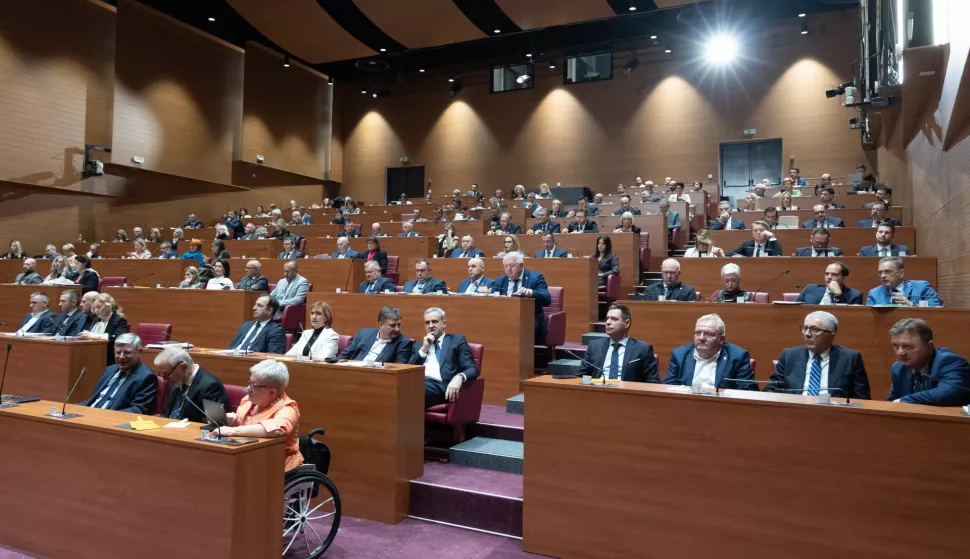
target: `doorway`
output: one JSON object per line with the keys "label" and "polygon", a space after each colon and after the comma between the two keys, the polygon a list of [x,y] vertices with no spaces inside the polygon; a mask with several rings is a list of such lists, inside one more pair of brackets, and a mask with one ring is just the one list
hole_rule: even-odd
{"label": "doorway", "polygon": [[737,198],[742,198],[751,186],[765,178],[769,179],[773,186],[781,185],[783,157],[782,139],[762,140],[733,142],[721,142],[720,147],[720,175],[722,179],[722,197],[727,197],[734,205]]}
{"label": "doorway", "polygon": [[425,166],[408,166],[404,167],[386,167],[386,198],[385,203],[389,203],[398,200],[403,192],[409,198],[419,200],[424,198],[425,170]]}

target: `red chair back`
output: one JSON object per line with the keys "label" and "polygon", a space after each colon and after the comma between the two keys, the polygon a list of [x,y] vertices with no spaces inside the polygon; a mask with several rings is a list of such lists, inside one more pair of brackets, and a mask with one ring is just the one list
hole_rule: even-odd
{"label": "red chair back", "polygon": [[127,282],[127,277],[105,277],[100,279],[99,286],[99,291],[103,291],[104,288],[111,287],[123,287]]}
{"label": "red chair back", "polygon": [[544,308],[544,310],[547,314],[555,312],[559,312],[563,310],[564,298],[564,287],[552,286],[547,288],[551,298],[551,304]]}
{"label": "red chair back", "polygon": [[286,343],[285,347],[287,352],[291,349],[294,343],[294,334],[291,332],[286,332],[285,335],[285,339]]}
{"label": "red chair back", "polygon": [[484,350],[484,346],[482,344],[478,344],[469,342],[469,346],[471,350],[472,354],[477,370],[479,377],[482,373],[482,366]]}
{"label": "red chair back", "polygon": [[268,286],[268,292],[271,293],[275,290],[277,284],[275,283],[269,283]]}
{"label": "red chair back", "polygon": [[235,385],[225,384],[224,386],[227,392],[228,400],[226,407],[226,411],[232,413],[236,412],[244,396],[246,396],[248,388],[246,387]]}
{"label": "red chair back", "polygon": [[300,323],[306,320],[307,308],[306,304],[295,304],[284,307],[281,323],[282,328],[287,332],[293,332],[301,330]]}
{"label": "red chair back", "polygon": [[166,378],[156,375],[156,395],[154,415],[161,415],[164,411],[164,407],[167,394],[167,389],[168,383]]}
{"label": "red chair back", "polygon": [[605,289],[601,289],[600,293],[608,302],[612,302],[622,298],[621,287],[621,279],[620,274],[612,274],[607,277]]}
{"label": "red chair back", "polygon": [[672,230],[671,239],[671,243],[675,249],[683,249],[686,242],[686,231],[681,227],[677,227]]}
{"label": "red chair back", "polygon": [[756,292],[753,296],[753,302],[757,304],[766,304],[770,303],[770,297],[768,293],[764,292]]}
{"label": "red chair back", "polygon": [[145,344],[166,342],[170,340],[172,329],[172,325],[163,323],[139,323],[135,333],[142,341],[143,345]]}
{"label": "red chair back", "polygon": [[352,340],[352,336],[348,335],[338,335],[338,354],[344,351],[350,344]]}
{"label": "red chair back", "polygon": [[410,213],[408,214],[401,214],[401,220],[402,222],[411,221],[413,218],[414,213]]}
{"label": "red chair back", "polygon": [[386,277],[392,280],[395,284],[399,283],[399,256],[390,256],[390,255],[386,258],[388,259],[387,270],[384,275]]}
{"label": "red chair back", "polygon": [[752,371],[752,373],[755,373],[756,369],[756,360],[752,358],[749,360],[750,367]]}
{"label": "red chair back", "polygon": [[397,285],[395,286],[396,292],[400,293],[403,292],[403,285]]}
{"label": "red chair back", "polygon": [[799,295],[799,293],[783,293],[783,300],[787,302],[796,302]]}

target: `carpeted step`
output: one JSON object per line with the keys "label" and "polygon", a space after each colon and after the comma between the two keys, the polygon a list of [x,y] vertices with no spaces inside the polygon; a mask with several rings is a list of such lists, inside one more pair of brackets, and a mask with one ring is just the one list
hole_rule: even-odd
{"label": "carpeted step", "polygon": [[509,412],[502,406],[482,405],[479,421],[470,425],[466,429],[467,438],[482,437],[520,442],[524,441],[524,401],[522,402],[523,409],[520,413]]}
{"label": "carpeted step", "polygon": [[519,474],[523,474],[524,443],[484,437],[476,437],[452,447],[450,451],[450,462],[454,464],[503,472]]}

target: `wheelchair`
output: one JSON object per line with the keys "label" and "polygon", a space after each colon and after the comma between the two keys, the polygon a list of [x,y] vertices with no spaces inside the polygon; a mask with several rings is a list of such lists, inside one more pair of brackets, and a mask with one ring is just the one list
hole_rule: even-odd
{"label": "wheelchair", "polygon": [[283,559],[316,559],[328,549],[337,534],[341,517],[341,501],[336,487],[327,476],[330,460],[330,452],[327,446],[313,437],[325,435],[325,429],[315,428],[306,436],[299,436],[300,451],[306,463],[286,473],[284,480]]}

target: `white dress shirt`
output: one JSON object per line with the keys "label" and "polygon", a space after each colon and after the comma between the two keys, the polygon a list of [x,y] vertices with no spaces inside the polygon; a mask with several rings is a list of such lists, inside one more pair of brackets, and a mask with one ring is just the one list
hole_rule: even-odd
{"label": "white dress shirt", "polygon": [[[430,345],[427,355],[419,349],[419,353],[425,360],[425,377],[434,379],[440,382],[442,380],[440,372],[440,364],[437,357],[437,351],[434,345]],[[441,343],[441,338],[439,338],[437,343]]]}
{"label": "white dress shirt", "polygon": [[[828,386],[828,378],[830,351],[830,349],[821,354],[821,377],[819,391],[827,390]],[[805,378],[802,395],[807,395],[811,378],[811,369],[815,354],[809,350],[808,353],[808,361],[806,365]]]}
{"label": "white dress shirt", "polygon": [[270,321],[271,320],[267,320],[258,323],[254,323],[250,329],[239,344],[233,349],[247,349],[253,343],[254,339],[250,339],[253,335],[255,330],[258,325],[261,332]]}
{"label": "white dress shirt", "polygon": [[230,289],[230,290],[234,288],[233,282],[229,278],[225,277],[220,277],[216,278],[209,279],[206,285],[206,290],[219,290]]}
{"label": "white dress shirt", "polygon": [[613,342],[613,339],[608,339],[609,343],[602,368],[602,373],[605,378],[610,374],[610,366],[614,349],[612,345],[619,342],[620,346],[618,349],[618,366],[617,377],[618,379],[622,378],[623,367],[625,354],[625,349],[629,339],[628,337],[618,342]]}
{"label": "white dress shirt", "polygon": [[26,324],[18,330],[17,329],[16,333],[26,333],[40,318],[44,313],[33,314]]}
{"label": "white dress shirt", "polygon": [[704,359],[700,357],[695,348],[693,355],[695,362],[693,384],[699,383],[703,386],[716,386],[716,370],[720,351],[709,359]]}
{"label": "white dress shirt", "polygon": [[473,294],[478,292],[480,282],[484,279],[484,276],[480,277],[481,278],[471,280],[468,285],[464,293],[465,294]]}
{"label": "white dress shirt", "polygon": [[755,243],[753,251],[753,256],[760,257],[768,257],[767,251],[766,244],[759,244]]}
{"label": "white dress shirt", "polygon": [[371,357],[376,361],[380,356],[386,346],[391,341],[387,340],[382,340],[378,334],[375,340],[370,349],[370,353],[365,355],[364,360],[365,360]]}

